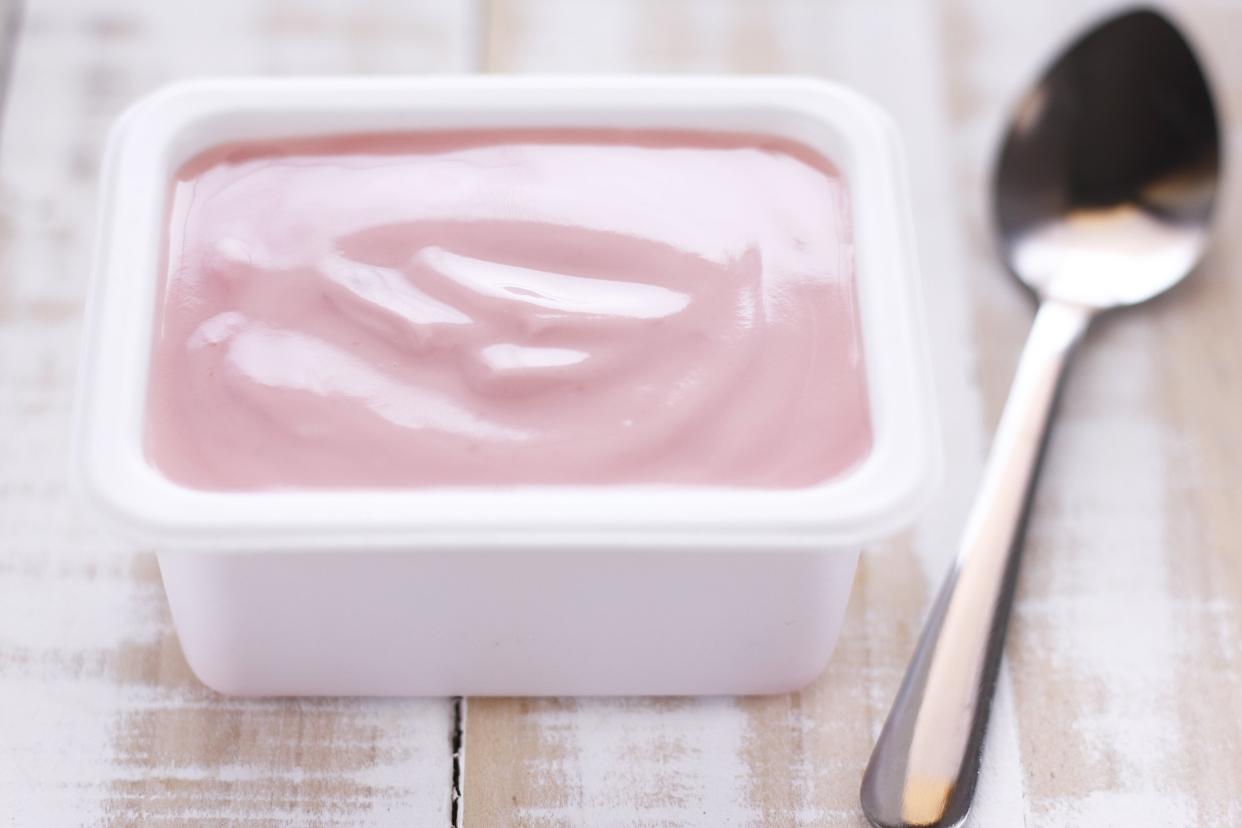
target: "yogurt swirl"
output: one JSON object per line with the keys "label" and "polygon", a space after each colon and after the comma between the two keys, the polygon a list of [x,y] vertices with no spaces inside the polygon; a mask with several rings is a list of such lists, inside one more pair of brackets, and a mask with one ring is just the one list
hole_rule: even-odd
{"label": "yogurt swirl", "polygon": [[206,489],[633,483],[796,487],[822,482],[858,462],[871,447],[871,433],[856,307],[847,192],[830,163],[796,143],[759,136],[645,131],[450,131],[221,146],[188,162],[174,181],[165,282],[157,315],[147,419],[148,456],[171,480]]}

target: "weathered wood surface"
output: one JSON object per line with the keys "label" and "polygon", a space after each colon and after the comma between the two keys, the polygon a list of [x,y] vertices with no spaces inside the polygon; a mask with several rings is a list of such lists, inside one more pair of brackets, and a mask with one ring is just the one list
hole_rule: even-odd
{"label": "weathered wood surface", "polygon": [[[876,98],[895,116],[907,141],[950,466],[938,507],[910,535],[866,552],[841,644],[828,673],[803,693],[767,699],[468,700],[464,708],[463,823],[471,828],[506,825],[861,825],[856,792],[861,769],[903,669],[931,592],[949,560],[1032,308],[991,257],[984,198],[990,155],[1006,107],[1057,43],[1113,2],[994,3],[987,0],[670,0],[388,0],[374,3],[316,2],[36,0],[21,21],[0,134],[0,825],[447,825],[451,816],[453,710],[450,701],[235,701],[198,687],[180,656],[151,554],[106,539],[73,505],[66,490],[67,426],[101,136],[124,104],[163,81],[191,74],[470,71],[804,72],[844,80]],[[1040,493],[974,824],[979,826],[1242,825],[1242,493],[1242,288],[1234,271],[1242,267],[1242,166],[1235,165],[1222,207],[1220,241],[1207,268],[1168,298],[1099,326],[1072,377]],[[1205,49],[1230,125],[1229,148],[1242,157],[1242,3],[1194,0],[1173,5]]]}
{"label": "weathered wood surface", "polygon": [[94,211],[95,179],[104,131],[123,106],[165,81],[193,74],[464,70],[475,48],[473,8],[465,3],[397,1],[361,4],[216,0],[200,3],[37,0],[26,7],[12,64],[0,154],[0,824],[36,828],[87,825],[446,825],[450,818],[452,704],[447,700],[385,701],[241,701],[221,698],[196,683],[180,655],[152,554],[107,540],[71,503],[66,488],[68,417]]}
{"label": "weathered wood surface", "polygon": [[[1008,652],[1028,823],[1038,825],[1242,825],[1242,460],[1242,286],[1241,282],[1242,158],[1242,3],[1163,3],[1186,25],[1208,64],[1227,125],[1228,178],[1218,216],[1216,245],[1206,266],[1188,282],[1153,304],[1100,321],[1071,377],[1031,525],[1030,545]],[[1006,378],[1030,309],[1006,288],[1001,270],[988,256],[984,218],[985,152],[1001,128],[1001,102],[1012,98],[1044,58],[1044,43],[1067,37],[1112,2],[993,5],[973,0],[949,6],[944,29],[954,35],[946,51],[960,191],[969,195],[961,221],[970,244],[978,382],[990,423],[999,415]]]}
{"label": "weathered wood surface", "polygon": [[[792,71],[843,79],[878,99],[898,119],[908,146],[950,463],[947,485],[935,511],[911,536],[865,554],[842,643],[827,674],[804,692],[781,698],[684,700],[470,700],[466,711],[465,824],[861,825],[856,787],[933,590],[948,561],[1033,308],[995,262],[984,211],[988,164],[1007,107],[1059,43],[1115,2],[874,2],[574,3],[561,0],[494,0],[485,57],[492,71]],[[981,826],[1242,825],[1242,521],[1242,433],[1236,423],[1242,408],[1242,290],[1236,280],[1242,248],[1229,231],[1242,209],[1242,187],[1235,174],[1223,204],[1221,241],[1210,264],[1191,284],[1152,306],[1101,323],[1070,383],[1032,525],[1032,538],[973,824]],[[1175,6],[1208,53],[1237,148],[1242,84],[1242,5],[1192,1]]]}

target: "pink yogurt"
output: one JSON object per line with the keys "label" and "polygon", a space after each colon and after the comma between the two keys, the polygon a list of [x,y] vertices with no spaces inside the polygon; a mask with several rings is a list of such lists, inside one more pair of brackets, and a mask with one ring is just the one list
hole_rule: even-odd
{"label": "pink yogurt", "polygon": [[147,456],[172,481],[203,489],[545,484],[669,484],[799,487],[820,483],[860,462],[872,441],[854,284],[848,195],[839,172],[824,158],[792,141],[761,136],[662,131],[506,130],[339,137],[223,146],[202,154],[180,169],[173,188],[166,275],[158,308],[147,416]]}

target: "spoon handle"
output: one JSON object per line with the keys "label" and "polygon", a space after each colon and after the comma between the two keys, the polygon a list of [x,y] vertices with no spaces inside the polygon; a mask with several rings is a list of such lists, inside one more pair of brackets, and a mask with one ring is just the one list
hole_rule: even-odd
{"label": "spoon handle", "polygon": [[1046,299],[1041,305],[1023,351],[983,475],[981,487],[965,529],[957,559],[934,604],[888,718],[879,737],[862,781],[861,802],[869,821],[880,828],[897,828],[959,825],[969,811],[978,774],[982,744],[1014,594],[1023,529],[1056,398],[1068,360],[1095,313],[1090,309]]}

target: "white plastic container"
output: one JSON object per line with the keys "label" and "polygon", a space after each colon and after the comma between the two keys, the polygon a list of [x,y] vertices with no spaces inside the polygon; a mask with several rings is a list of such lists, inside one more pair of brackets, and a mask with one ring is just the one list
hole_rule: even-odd
{"label": "white plastic container", "polygon": [[[906,184],[894,129],[878,109],[849,90],[818,81],[784,78],[577,78],[380,78],[205,81],[168,87],[138,103],[116,124],[105,154],[94,287],[88,317],[77,425],[76,474],[89,501],[159,553],[160,566],[185,655],[200,679],[221,692],[246,695],[739,694],[782,692],[801,687],[822,671],[839,633],[860,547],[911,522],[935,481],[939,454],[920,313]],[[874,435],[874,448],[859,467],[818,487],[791,490],[625,486],[207,492],[178,487],[148,464],[143,451],[144,404],[171,175],[188,157],[221,142],[300,135],[450,128],[533,126],[715,129],[784,135],[818,150],[842,169],[851,194],[858,288]]]}

